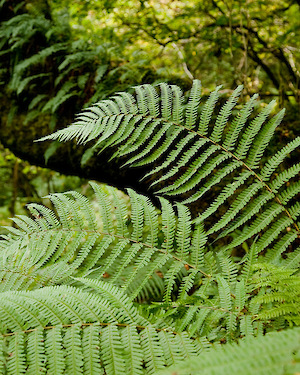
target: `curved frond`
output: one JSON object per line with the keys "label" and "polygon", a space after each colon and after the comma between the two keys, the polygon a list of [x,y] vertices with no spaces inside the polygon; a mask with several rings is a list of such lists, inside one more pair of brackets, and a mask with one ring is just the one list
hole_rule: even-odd
{"label": "curved frond", "polygon": [[[289,181],[291,191],[295,183],[291,180],[299,171],[299,165],[294,165],[288,170],[276,175],[280,163],[299,146],[299,137],[265,161],[264,154],[277,127],[283,118],[284,110],[271,117],[276,101],[271,102],[256,116],[251,116],[257,98],[255,94],[239,111],[237,102],[242,90],[242,85],[235,90],[217,114],[213,113],[219,97],[219,87],[210,95],[206,102],[200,105],[201,86],[199,81],[195,79],[186,103],[178,86],[162,84],[157,86],[145,85],[135,87],[136,97],[121,92],[108,100],[104,100],[83,111],[74,124],[42,139],[53,139],[64,141],[76,138],[79,143],[85,143],[92,140],[96,143],[93,147],[100,153],[109,146],[114,153],[112,158],[121,159],[126,167],[145,167],[145,178],[151,179],[151,189],[163,196],[175,197],[178,201],[198,207],[201,201],[206,201],[200,211],[201,219],[196,219],[196,223],[200,222],[209,223],[213,220],[215,225],[208,227],[208,234],[212,235],[214,240],[227,236],[248,225],[258,229],[245,231],[241,241],[233,241],[231,246],[236,247],[256,234],[268,231],[267,241],[260,241],[261,251],[270,246],[274,246],[283,239],[284,231],[282,216],[287,216],[286,223],[295,234],[300,232],[295,216],[291,211],[290,203],[297,192],[287,194],[285,183]],[[268,220],[261,220],[256,217],[267,210],[270,206],[274,209]]]}

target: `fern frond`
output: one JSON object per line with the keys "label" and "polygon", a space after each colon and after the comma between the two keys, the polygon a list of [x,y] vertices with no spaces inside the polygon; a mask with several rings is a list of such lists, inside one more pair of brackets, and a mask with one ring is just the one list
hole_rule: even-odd
{"label": "fern frond", "polygon": [[125,373],[125,362],[123,357],[122,348],[120,337],[117,327],[113,325],[109,325],[102,330],[101,340],[102,358],[105,370],[107,374],[112,375],[116,374],[117,375],[121,375]]}
{"label": "fern frond", "polygon": [[162,345],[164,356],[166,360],[167,366],[169,366],[172,364],[180,362],[184,357],[182,351],[178,345],[177,341],[174,338],[169,332],[163,330],[158,333],[159,339],[162,344]]}
{"label": "fern frond", "polygon": [[235,303],[234,301],[235,308],[235,312],[236,310],[239,314],[243,308],[244,308],[247,296],[246,295],[246,291],[244,278],[240,279],[242,280],[236,282],[235,289]]}
{"label": "fern frond", "polygon": [[28,346],[27,357],[28,365],[27,374],[36,374],[40,372],[46,372],[45,364],[46,360],[44,345],[44,338],[42,329],[37,329],[28,334]]}
{"label": "fern frond", "polygon": [[207,236],[204,229],[204,225],[201,223],[197,225],[195,225],[195,228],[192,237],[192,243],[191,260],[192,264],[194,264],[198,267],[203,267],[204,263],[204,257],[205,245],[207,241]]}
{"label": "fern frond", "polygon": [[274,100],[269,103],[255,119],[251,121],[251,122],[245,131],[243,132],[242,137],[236,148],[235,155],[238,159],[244,159],[246,156],[254,140],[256,135],[259,134],[260,129],[264,122],[270,114],[274,107],[276,102]]}
{"label": "fern frond", "polygon": [[99,326],[96,324],[92,325],[88,325],[84,327],[83,326],[82,335],[83,365],[83,369],[85,374],[91,374],[96,373],[102,375],[104,372],[102,368],[101,364],[99,360],[99,353],[100,343]]}
{"label": "fern frond", "polygon": [[57,374],[63,374],[65,369],[65,363],[62,342],[62,327],[58,326],[50,330],[46,333],[45,350],[48,360],[47,366],[50,373]]}
{"label": "fern frond", "polygon": [[213,113],[214,107],[219,97],[219,90],[220,90],[222,86],[218,86],[210,95],[202,110],[199,124],[198,128],[198,132],[201,134],[206,135],[208,131],[209,122],[210,122]]}
{"label": "fern frond", "polygon": [[83,357],[81,337],[81,324],[75,324],[70,327],[67,331],[64,337],[64,346],[66,349],[66,372],[77,374],[81,374],[83,373],[82,369],[83,365]]}
{"label": "fern frond", "polygon": [[182,281],[179,288],[179,296],[178,300],[181,301],[183,301],[187,299],[188,297],[188,293],[192,288],[195,284],[195,279],[198,275],[197,271],[193,270],[192,269],[188,275],[183,277]]}
{"label": "fern frond", "polygon": [[[135,86],[136,97],[123,93],[115,94],[111,99],[102,101],[83,111],[74,124],[42,139],[56,139],[63,141],[75,138],[82,143],[96,139],[95,149],[101,152],[108,147],[114,151],[113,158],[121,159],[126,167],[144,166],[146,172],[144,178],[151,176],[151,188],[165,196],[175,196],[185,204],[197,204],[200,200],[209,197],[201,212],[201,219],[196,219],[195,223],[207,221],[217,215],[214,225],[208,229],[208,234],[215,236],[216,231],[218,240],[242,227],[249,226],[256,230],[245,230],[241,241],[233,241],[231,246],[236,247],[256,234],[268,230],[268,226],[276,227],[261,248],[263,250],[272,243],[274,247],[282,236],[284,228],[277,222],[283,215],[288,217],[295,233],[300,231],[287,203],[296,195],[297,187],[289,187],[289,193],[284,186],[285,182],[290,181],[299,171],[298,164],[274,177],[275,171],[284,158],[299,145],[299,139],[294,140],[262,165],[263,155],[274,133],[284,114],[283,110],[267,121],[275,105],[273,100],[254,119],[249,119],[255,104],[257,94],[251,98],[231,122],[229,121],[243,87],[238,87],[223,106],[218,114],[214,126],[210,123],[219,94],[220,86],[210,95],[199,116],[200,90],[200,82],[195,79],[186,106],[182,94],[178,87],[161,84],[157,88],[149,85]],[[262,210],[268,210],[267,205],[272,205],[273,211],[268,220],[263,219],[258,222],[256,216]],[[221,207],[227,207],[224,215],[219,216],[218,212]],[[214,196],[209,193],[218,185]],[[260,173],[255,170],[261,167]],[[150,169],[155,162],[155,167]]]}
{"label": "fern frond", "polygon": [[99,293],[86,292],[74,287],[49,287],[31,292],[17,292],[3,293],[1,297],[5,303],[1,305],[0,326],[2,337],[1,341],[8,345],[8,351],[4,352],[6,365],[9,373],[35,373],[43,370],[55,374],[73,373],[77,374],[88,373],[112,373],[151,374],[158,370],[175,363],[181,358],[185,358],[196,353],[198,345],[184,333],[175,333],[170,330],[158,330],[145,319],[139,315],[127,296],[118,288],[108,284],[90,279],[80,279],[85,285],[93,288]]}
{"label": "fern frond", "polygon": [[268,122],[256,138],[251,147],[249,151],[246,163],[249,167],[253,169],[257,168],[265,150],[269,143],[277,127],[281,122],[284,116],[285,110],[282,110]]}
{"label": "fern frond", "polygon": [[141,343],[143,350],[145,354],[145,360],[147,364],[147,369],[149,374],[153,374],[162,369],[163,369],[163,352],[162,348],[158,345],[159,339],[158,335],[156,331],[153,327],[149,326],[143,331],[141,338]]}
{"label": "fern frond", "polygon": [[176,264],[176,263],[172,266],[171,266],[165,276],[166,283],[166,287],[164,296],[164,300],[167,302],[171,302],[171,295],[174,288],[174,286],[178,277],[178,275],[182,269],[182,265],[180,264]]}
{"label": "fern frond", "polygon": [[12,354],[10,358],[8,358],[7,365],[7,369],[9,373],[14,374],[25,374],[26,370],[26,360],[24,347],[25,345],[25,336],[23,332],[18,332],[9,342],[8,349],[10,354],[11,352]]}
{"label": "fern frond", "polygon": [[173,251],[174,247],[174,243],[176,226],[176,220],[175,213],[173,209],[171,204],[165,199],[161,197],[160,196],[160,201],[162,208],[162,231],[164,235],[165,239],[162,245],[163,248],[168,252]]}
{"label": "fern frond", "polygon": [[189,310],[188,308],[187,310],[183,317],[179,320],[180,324],[178,324],[178,328],[176,329],[180,332],[183,332],[192,321],[193,320],[195,315],[198,310],[198,306],[194,305],[196,306],[190,306]]}
{"label": "fern frond", "polygon": [[220,251],[216,256],[218,261],[221,272],[220,272],[226,281],[231,284],[235,282],[238,271],[238,269],[231,257],[225,255],[224,252]]}
{"label": "fern frond", "polygon": [[218,143],[219,143],[222,137],[224,130],[225,126],[227,125],[228,119],[230,115],[232,110],[236,104],[244,86],[240,85],[234,91],[230,97],[225,105],[224,105],[220,111],[219,115],[217,117],[215,125],[212,134],[211,132],[210,138],[213,142]]}
{"label": "fern frond", "polygon": [[178,86],[172,85],[171,87],[173,94],[172,113],[172,121],[177,124],[181,124],[183,120],[183,94],[181,90]]}
{"label": "fern frond", "polygon": [[251,98],[244,106],[240,113],[239,113],[229,125],[228,131],[225,138],[223,145],[225,149],[229,151],[234,149],[234,146],[238,138],[240,133],[253,110],[253,108],[255,104],[255,100],[257,99],[258,95],[256,94],[251,97]]}
{"label": "fern frond", "polygon": [[245,337],[253,336],[254,335],[254,331],[253,324],[252,320],[250,316],[243,316],[241,319],[240,324],[241,334]]}
{"label": "fern frond", "polygon": [[140,346],[140,340],[139,335],[135,326],[127,326],[122,332],[122,338],[121,336],[122,343],[125,353],[125,358],[127,359],[126,364],[126,373],[131,375],[138,375],[144,373],[143,368],[143,352]]}
{"label": "fern frond", "polygon": [[177,204],[178,216],[178,221],[176,238],[177,248],[177,255],[180,259],[184,259],[188,256],[190,247],[191,231],[191,215],[189,209],[185,206],[181,204]]}
{"label": "fern frond", "polygon": [[[106,278],[108,282],[120,285],[130,294],[131,299],[137,298],[146,289],[150,279],[167,264],[179,269],[186,267],[191,272],[202,273],[204,251],[207,238],[202,225],[196,227],[192,224],[190,211],[182,204],[177,204],[178,220],[170,203],[161,198],[162,211],[160,220],[158,211],[147,198],[129,189],[130,205],[112,188],[91,183],[98,201],[101,215],[100,220],[97,213],[99,209],[80,194],[73,192],[49,195],[48,197],[54,205],[57,216],[50,210],[40,205],[30,205],[30,211],[44,214],[41,219],[16,218],[15,222],[21,225],[20,229],[13,228],[5,243],[6,253],[5,263],[10,260],[11,264],[15,264],[15,276],[7,280],[6,290],[10,288],[20,289],[31,283],[36,288],[38,280],[43,285],[66,283],[73,283],[72,278],[86,276]],[[14,251],[23,242],[24,253],[21,259]],[[168,296],[172,294],[177,282],[177,273],[175,282],[168,285]],[[22,267],[24,278],[19,276]],[[185,288],[191,289],[190,281]],[[192,276],[190,280],[197,280]]]}
{"label": "fern frond", "polygon": [[230,287],[228,283],[222,276],[218,276],[217,278],[219,291],[220,301],[221,307],[226,310],[229,311],[231,310],[231,306],[232,302],[231,303]]}
{"label": "fern frond", "polygon": [[241,273],[242,276],[246,286],[247,286],[249,280],[253,272],[253,267],[256,262],[257,262],[258,254],[258,248],[256,247],[256,243],[254,242],[246,255],[244,260],[244,264],[242,268]]}

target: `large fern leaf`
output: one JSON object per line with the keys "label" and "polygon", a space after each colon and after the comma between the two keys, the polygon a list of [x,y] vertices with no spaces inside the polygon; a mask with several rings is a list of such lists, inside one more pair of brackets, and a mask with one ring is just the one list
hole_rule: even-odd
{"label": "large fern leaf", "polygon": [[[216,114],[214,109],[219,97],[219,87],[213,92],[204,105],[200,101],[200,82],[195,80],[186,105],[182,93],[178,87],[161,84],[156,88],[149,85],[136,86],[136,97],[126,93],[117,94],[110,99],[101,101],[79,114],[74,124],[42,139],[67,141],[75,138],[80,145],[94,140],[93,150],[100,153],[109,147],[113,158],[124,160],[124,166],[137,167],[143,166],[148,172],[145,177],[156,194],[173,197],[197,208],[197,214],[196,223],[204,222],[213,238],[223,238],[248,225],[242,236],[233,241],[228,247],[237,247],[256,234],[267,231],[267,235],[259,242],[260,252],[271,244],[274,248],[283,237],[288,226],[293,235],[299,233],[298,217],[300,212],[298,206],[293,206],[293,199],[299,192],[299,186],[291,180],[300,172],[300,164],[296,164],[286,171],[278,172],[278,167],[285,157],[300,145],[299,137],[266,161],[263,156],[276,128],[282,119],[284,110],[270,118],[275,102],[271,102],[255,118],[250,118],[257,99],[256,95],[235,114],[237,102],[242,90],[240,85]],[[286,193],[286,184],[289,180],[289,193]]]}

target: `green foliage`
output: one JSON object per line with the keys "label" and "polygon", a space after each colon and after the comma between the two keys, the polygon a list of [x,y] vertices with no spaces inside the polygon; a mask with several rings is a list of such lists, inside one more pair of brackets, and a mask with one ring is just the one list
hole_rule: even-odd
{"label": "green foliage", "polygon": [[[282,163],[293,155],[300,142],[297,137],[277,152],[267,152],[270,142],[283,117],[283,111],[273,116],[273,101],[256,116],[251,116],[258,100],[256,94],[242,107],[237,103],[243,87],[239,85],[226,102],[219,99],[221,86],[209,95],[204,89],[202,100],[200,82],[195,79],[187,100],[176,85],[138,86],[130,93],[114,93],[143,82],[151,83],[163,77],[174,83],[174,75],[184,81],[201,76],[207,88],[222,80],[228,88],[243,83],[248,95],[259,89],[266,95],[277,96],[292,106],[299,96],[299,73],[296,68],[299,57],[297,1],[249,2],[165,1],[161,2],[129,1],[70,2],[50,1],[0,2],[0,11],[4,18],[0,27],[1,64],[0,69],[2,91],[12,102],[6,119],[9,125],[17,114],[27,110],[27,122],[38,120],[42,114],[50,117],[49,130],[57,128],[56,121],[85,105],[113,95],[82,112],[72,126],[46,138],[72,140],[91,146],[82,158],[83,165],[95,154],[106,151],[126,168],[148,168],[144,179],[158,198],[155,206],[148,198],[129,189],[127,198],[114,189],[91,183],[95,198],[89,199],[75,192],[49,195],[51,209],[38,204],[27,205],[33,218],[24,215],[14,216],[14,225],[1,237],[0,374],[40,373],[59,374],[154,374],[170,366],[171,373],[263,373],[282,374],[299,372],[299,328],[286,329],[299,325],[299,204],[297,200],[300,184],[296,181],[300,166],[291,158],[289,168],[282,167]],[[47,161],[57,149],[57,143],[50,145],[45,155]],[[216,76],[222,70],[222,79]]]}
{"label": "green foliage", "polygon": [[[71,105],[78,111],[85,104],[104,98],[117,90],[124,90],[134,83],[141,83],[146,75],[152,81],[164,75],[156,75],[152,67],[146,64],[137,64],[131,63],[120,56],[120,51],[115,41],[106,36],[95,43],[88,42],[83,38],[77,38],[73,33],[67,17],[50,10],[49,5],[45,4],[46,9],[39,9],[42,2],[35,4],[23,2],[17,10],[10,9],[13,14],[10,19],[1,21],[0,30],[1,47],[0,78],[0,85],[16,104],[15,111],[26,107],[26,121],[30,122],[38,118],[41,113],[51,115],[51,121],[49,127],[51,131],[55,130],[57,117],[61,115],[64,109]],[[9,2],[5,1],[0,4],[0,12],[5,13]]]}
{"label": "green foliage", "polygon": [[[299,352],[299,307],[300,298],[299,249],[295,249],[298,227],[299,206],[294,198],[299,191],[299,184],[293,180],[299,170],[299,165],[292,166],[289,170],[278,172],[279,165],[299,144],[298,138],[265,161],[263,155],[271,137],[282,116],[282,111],[267,121],[273,104],[266,106],[261,113],[248,120],[254,104],[254,97],[231,119],[242,87],[238,87],[216,115],[214,111],[218,95],[218,88],[204,104],[200,104],[200,82],[195,81],[187,102],[178,87],[161,84],[157,87],[146,85],[136,87],[136,96],[120,93],[83,111],[73,125],[44,138],[62,141],[76,139],[78,143],[94,142],[93,152],[110,150],[112,157],[123,161],[129,168],[147,164],[152,183],[159,195],[156,206],[146,197],[128,188],[126,196],[111,187],[90,183],[95,197],[91,200],[75,191],[47,195],[52,208],[37,204],[27,205],[32,217],[17,215],[13,220],[15,224],[1,240],[1,287],[0,322],[2,350],[0,354],[3,374],[46,372],[56,374],[157,374],[169,367],[172,373],[184,374],[205,373],[274,373],[282,374],[295,373]],[[173,195],[179,201],[171,202]],[[188,207],[192,201],[198,205]],[[211,197],[215,185],[215,196]]]}
{"label": "green foliage", "polygon": [[64,0],[58,1],[53,0],[50,2],[56,12],[68,9],[69,19],[76,35],[89,41],[96,42],[102,38],[116,41],[121,55],[133,63],[150,64],[161,71],[174,73],[178,76],[186,79],[201,78],[204,86],[208,88],[214,87],[216,83],[222,81],[228,88],[243,83],[250,94],[259,90],[262,94],[278,96],[287,104],[293,104],[294,110],[298,112],[296,105],[299,92],[299,73],[297,69],[299,62],[299,24],[298,19],[299,1],[273,0],[271,5],[265,0],[249,3],[244,0],[237,2],[197,0],[190,1],[176,0],[178,1],[166,0],[158,2],[131,0],[119,0],[111,1],[95,0],[88,6],[84,3],[71,3]]}
{"label": "green foliage", "polygon": [[[300,142],[299,136],[268,160],[262,158],[275,129],[282,119],[284,111],[280,112],[267,121],[273,107],[273,101],[252,119],[248,119],[255,103],[255,96],[230,120],[242,87],[238,87],[219,111],[213,124],[210,123],[218,96],[218,87],[211,95],[204,105],[200,106],[200,82],[195,80],[188,100],[185,104],[180,88],[160,83],[159,90],[150,85],[136,86],[136,98],[129,94],[120,93],[107,100],[101,101],[79,114],[74,124],[42,139],[65,141],[76,139],[78,144],[95,143],[92,147],[92,151],[99,154],[107,149],[111,149],[112,159],[121,159],[124,166],[134,167],[147,166],[149,171],[144,178],[151,179],[151,187],[156,193],[179,200],[186,204],[196,203],[203,199],[207,200],[204,209],[197,210],[199,217],[194,220],[196,224],[206,222],[211,224],[207,234],[223,240],[238,229],[243,232],[234,238],[227,249],[239,246],[253,236],[264,231],[263,236],[257,241],[260,253],[272,243],[275,248],[286,232],[286,228],[290,227],[289,237],[296,236],[298,231],[297,218],[299,214],[299,205],[294,203],[294,198],[299,192],[299,183],[293,183],[292,178],[300,172],[300,163],[278,173],[278,167],[284,158],[299,146]],[[186,215],[184,209],[178,206],[179,221],[187,225],[190,220]],[[217,185],[219,190],[211,198],[210,193]],[[186,242],[182,249],[183,253],[190,245]],[[226,210],[219,219],[218,212],[223,212],[225,206]],[[288,191],[285,183],[291,180]],[[189,228],[182,228],[188,234]],[[91,156],[91,149],[86,153]],[[286,243],[286,247],[290,245],[291,241]]]}

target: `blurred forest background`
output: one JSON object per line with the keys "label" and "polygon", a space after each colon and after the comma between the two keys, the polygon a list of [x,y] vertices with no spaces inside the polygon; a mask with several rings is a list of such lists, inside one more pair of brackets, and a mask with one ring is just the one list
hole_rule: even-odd
{"label": "blurred forest background", "polygon": [[224,100],[239,83],[244,85],[244,101],[257,91],[260,95],[260,107],[274,99],[278,102],[276,111],[283,107],[287,109],[285,119],[278,129],[272,147],[279,148],[300,133],[300,74],[299,70],[300,52],[300,1],[289,0],[181,0],[47,0],[17,1],[1,0],[0,5],[0,82],[1,86],[0,117],[0,224],[10,225],[9,217],[24,212],[26,203],[40,200],[47,193],[76,189],[85,193],[86,179],[91,178],[110,183],[122,188],[126,183],[126,176],[118,175],[99,167],[99,174],[94,166],[82,164],[80,160],[83,150],[73,145],[34,143],[33,141],[72,122],[76,113],[86,106],[121,90],[131,90],[136,84],[167,82],[178,85],[185,91],[189,91],[193,78],[201,79],[204,97],[218,85],[222,84]]}

